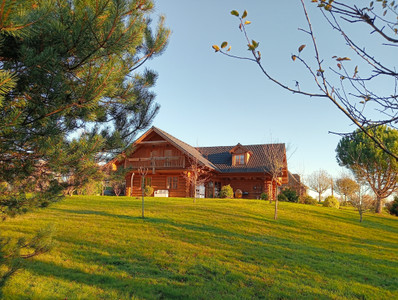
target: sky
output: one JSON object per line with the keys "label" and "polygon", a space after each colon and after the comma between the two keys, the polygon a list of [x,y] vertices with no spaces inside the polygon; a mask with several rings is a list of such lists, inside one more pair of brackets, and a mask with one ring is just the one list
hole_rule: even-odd
{"label": "sky", "polygon": [[[249,11],[246,19],[252,22],[247,28],[250,37],[260,43],[259,49],[262,53],[263,63],[267,70],[282,81],[294,86],[295,80],[299,80],[301,87],[316,91],[313,82],[303,68],[291,60],[291,54],[296,53],[300,45],[309,43],[308,36],[297,28],[307,28],[300,0],[274,1],[255,0],[247,1],[225,0],[212,1],[208,0],[197,1],[191,0],[155,0],[154,22],[160,14],[166,16],[166,24],[172,31],[169,44],[165,53],[146,64],[160,75],[153,91],[157,94],[156,100],[161,106],[159,114],[155,117],[153,125],[169,133],[192,146],[206,146],[246,144],[260,144],[272,142],[286,143],[288,150],[288,167],[291,172],[301,174],[304,178],[316,170],[323,169],[336,177],[343,171],[336,161],[335,149],[341,137],[330,132],[348,133],[356,129],[347,118],[328,100],[312,98],[293,94],[277,86],[266,78],[255,64],[248,61],[232,59],[215,52],[211,46],[227,40],[232,47],[231,54],[249,56],[244,38],[238,27],[238,19],[230,14],[230,10]],[[346,56],[347,51],[340,36],[332,32],[315,6],[308,1],[308,8],[320,47],[321,55],[328,59],[335,55]],[[301,54],[308,58],[314,57],[309,46]]]}

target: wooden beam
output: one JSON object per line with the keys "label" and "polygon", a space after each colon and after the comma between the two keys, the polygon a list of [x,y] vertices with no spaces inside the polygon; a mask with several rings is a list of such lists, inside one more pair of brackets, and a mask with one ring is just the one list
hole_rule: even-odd
{"label": "wooden beam", "polygon": [[168,144],[166,143],[168,143],[168,141],[162,140],[158,141],[143,141],[138,144],[150,145]]}

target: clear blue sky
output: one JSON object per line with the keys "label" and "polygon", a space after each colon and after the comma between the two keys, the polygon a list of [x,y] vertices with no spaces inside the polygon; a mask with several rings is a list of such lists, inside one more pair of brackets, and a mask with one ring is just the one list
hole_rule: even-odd
{"label": "clear blue sky", "polygon": [[[147,66],[159,72],[159,79],[154,90],[161,108],[153,124],[180,139],[194,146],[231,145],[240,144],[259,144],[274,141],[288,144],[292,154],[288,163],[290,170],[308,176],[312,171],[323,168],[336,177],[342,171],[335,160],[335,149],[340,137],[327,132],[350,132],[356,129],[329,101],[320,99],[312,99],[285,91],[266,79],[255,64],[245,61],[234,60],[214,52],[211,46],[226,40],[232,45],[231,53],[248,55],[245,41],[238,28],[238,19],[229,14],[232,9],[249,11],[247,19],[253,23],[248,26],[250,36],[260,42],[260,50],[264,58],[264,64],[270,72],[289,84],[294,84],[294,79],[300,79],[300,86],[312,86],[307,74],[289,58],[301,44],[308,44],[308,38],[297,29],[306,25],[300,1],[270,1],[258,0],[248,1],[222,0],[218,1],[170,0],[155,0],[156,10],[153,17],[162,14],[166,16],[166,24],[172,31],[169,45],[164,54],[150,62]],[[328,29],[320,14],[308,0],[307,2],[324,56],[329,58],[333,55],[347,55],[348,50],[344,50],[342,40]],[[302,53],[310,58],[311,54],[306,48]]]}

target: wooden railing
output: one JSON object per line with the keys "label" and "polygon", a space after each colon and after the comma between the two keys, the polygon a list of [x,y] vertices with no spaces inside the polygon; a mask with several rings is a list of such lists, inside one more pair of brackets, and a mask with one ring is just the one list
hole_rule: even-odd
{"label": "wooden railing", "polygon": [[137,169],[141,167],[147,168],[166,169],[185,168],[185,157],[183,156],[171,156],[169,157],[160,157],[138,158],[129,158],[128,161],[127,166],[133,168],[133,169]]}

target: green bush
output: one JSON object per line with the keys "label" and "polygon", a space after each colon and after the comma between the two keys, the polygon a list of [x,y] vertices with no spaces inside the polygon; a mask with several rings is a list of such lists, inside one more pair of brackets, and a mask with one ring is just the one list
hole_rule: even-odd
{"label": "green bush", "polygon": [[263,200],[268,200],[269,198],[268,194],[264,192],[262,194],[261,192],[260,199]]}
{"label": "green bush", "polygon": [[233,198],[233,194],[234,195],[232,187],[229,185],[225,185],[227,186],[222,186],[221,190],[220,191],[220,198]]}
{"label": "green bush", "polygon": [[398,216],[398,196],[395,196],[393,201],[389,202],[386,206],[389,213],[392,215]]}
{"label": "green bush", "polygon": [[299,197],[295,191],[289,188],[285,189],[280,193],[283,194],[286,198],[288,200],[281,200],[279,201],[284,201],[293,202],[297,203],[299,199]]}
{"label": "green bush", "polygon": [[301,197],[299,201],[299,203],[311,205],[317,205],[317,200],[312,197],[308,195]]}
{"label": "green bush", "polygon": [[145,196],[148,197],[153,195],[154,189],[152,186],[147,186],[149,185],[145,186],[144,193]]}
{"label": "green bush", "polygon": [[285,194],[281,193],[279,195],[278,193],[277,199],[278,197],[278,201],[285,202],[289,201],[288,200],[288,199]]}
{"label": "green bush", "polygon": [[323,205],[324,207],[328,207],[339,208],[340,205],[338,200],[333,196],[329,196],[324,200]]}

